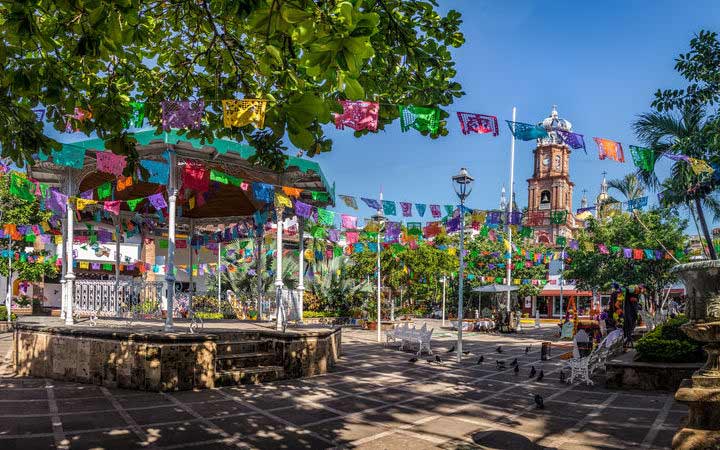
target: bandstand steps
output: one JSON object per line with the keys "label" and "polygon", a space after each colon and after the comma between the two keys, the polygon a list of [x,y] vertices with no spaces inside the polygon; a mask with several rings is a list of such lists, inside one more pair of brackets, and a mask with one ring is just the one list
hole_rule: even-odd
{"label": "bandstand steps", "polygon": [[269,340],[243,340],[239,341],[224,341],[216,344],[216,349],[218,357],[229,355],[233,355],[249,353],[269,352],[273,352],[273,342]]}
{"label": "bandstand steps", "polygon": [[276,362],[276,356],[274,352],[247,352],[249,353],[231,354],[220,355],[216,356],[216,371],[231,370],[235,370],[266,366],[273,366]]}
{"label": "bandstand steps", "polygon": [[242,384],[255,384],[274,381],[284,378],[284,369],[279,366],[260,366],[256,367],[233,370],[227,370],[217,371],[215,375],[215,386],[226,386]]}

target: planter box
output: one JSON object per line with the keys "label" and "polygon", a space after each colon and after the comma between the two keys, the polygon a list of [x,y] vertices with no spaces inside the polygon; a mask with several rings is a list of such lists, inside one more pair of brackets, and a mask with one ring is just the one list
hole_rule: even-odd
{"label": "planter box", "polygon": [[[381,331],[388,331],[393,330],[395,326],[394,322],[386,321],[382,321],[381,324]],[[371,322],[367,322],[367,329],[370,330],[376,331],[377,329],[377,324],[376,320]]]}
{"label": "planter box", "polygon": [[619,389],[660,390],[673,392],[678,389],[683,379],[690,378],[693,373],[702,366],[702,362],[694,363],[678,363],[644,362],[635,361],[636,352],[632,349],[614,359],[607,362],[606,367],[606,387]]}

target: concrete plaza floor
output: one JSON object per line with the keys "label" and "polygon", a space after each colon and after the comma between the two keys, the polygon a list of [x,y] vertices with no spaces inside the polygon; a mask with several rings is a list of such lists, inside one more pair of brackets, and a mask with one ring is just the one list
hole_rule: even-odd
{"label": "concrete plaza floor", "polygon": [[[332,373],[307,379],[193,392],[155,393],[122,390],[50,380],[12,377],[6,365],[0,379],[0,450],[68,448],[77,449],[187,448],[208,449],[231,448],[262,448],[275,449],[356,447],[367,449],[481,448],[504,449],[667,448],[688,408],[675,402],[670,393],[606,390],[600,376],[594,386],[559,383],[560,351],[554,351],[549,361],[540,362],[540,341],[550,340],[551,328],[546,327],[516,335],[466,334],[464,350],[470,351],[460,366],[453,361],[454,354],[444,353],[456,336],[445,330],[432,340],[434,350],[444,361],[440,364],[427,362],[424,357],[414,364],[407,362],[413,354],[377,345],[374,332],[343,329],[343,359]],[[11,334],[0,335],[0,357],[9,354]],[[545,373],[541,383],[527,376],[531,366]],[[533,400],[535,393],[543,395],[545,407],[537,410]],[[521,370],[516,375],[509,363],[517,357]],[[496,360],[506,361],[506,370],[496,368]],[[429,326],[439,328],[439,321],[430,321]],[[483,364],[475,364],[481,355],[485,356]],[[504,353],[495,351],[500,344]]]}

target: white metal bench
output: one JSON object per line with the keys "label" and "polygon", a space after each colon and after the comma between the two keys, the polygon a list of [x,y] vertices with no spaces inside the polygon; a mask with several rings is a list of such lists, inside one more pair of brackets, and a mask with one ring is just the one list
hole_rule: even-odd
{"label": "white metal bench", "polygon": [[594,384],[591,378],[594,372],[598,369],[604,368],[608,358],[612,357],[622,352],[623,344],[623,334],[621,330],[616,330],[608,334],[608,335],[588,356],[569,360],[566,367],[569,366],[571,373],[567,379],[567,383],[572,383],[576,381],[584,382],[589,385]]}
{"label": "white metal bench", "polygon": [[430,354],[432,354],[430,343],[432,335],[434,329],[427,330],[427,325],[425,324],[419,330],[414,327],[411,329],[405,323],[405,325],[386,332],[386,346],[391,342],[400,342],[400,349],[403,350],[405,346],[409,344],[413,345],[418,344],[418,356],[425,350]]}

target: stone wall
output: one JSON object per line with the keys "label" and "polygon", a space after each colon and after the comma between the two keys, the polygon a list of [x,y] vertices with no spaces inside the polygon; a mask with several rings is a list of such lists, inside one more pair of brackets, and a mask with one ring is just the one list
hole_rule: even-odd
{"label": "stone wall", "polygon": [[210,335],[196,335],[191,339],[162,340],[147,334],[127,335],[99,330],[88,330],[81,333],[66,333],[56,329],[46,330],[23,329],[21,325],[15,332],[15,361],[16,373],[21,376],[41,377],[121,388],[153,391],[180,390],[214,387],[215,337]]}
{"label": "stone wall", "polygon": [[635,361],[635,350],[630,350],[617,358],[607,362],[606,367],[606,386],[609,388],[624,389],[652,390],[677,391],[683,379],[688,378],[698,369],[702,366],[702,363],[652,363]]}
{"label": "stone wall", "polygon": [[161,391],[213,388],[216,380],[215,365],[217,346],[224,341],[231,342],[258,339],[271,341],[277,362],[284,370],[283,378],[297,378],[325,373],[334,366],[341,353],[341,329],[284,333],[272,330],[261,330],[249,332],[224,332],[219,330],[202,334],[121,331],[110,328],[81,328],[19,324],[14,333],[14,361],[17,375],[70,381],[138,390]]}

